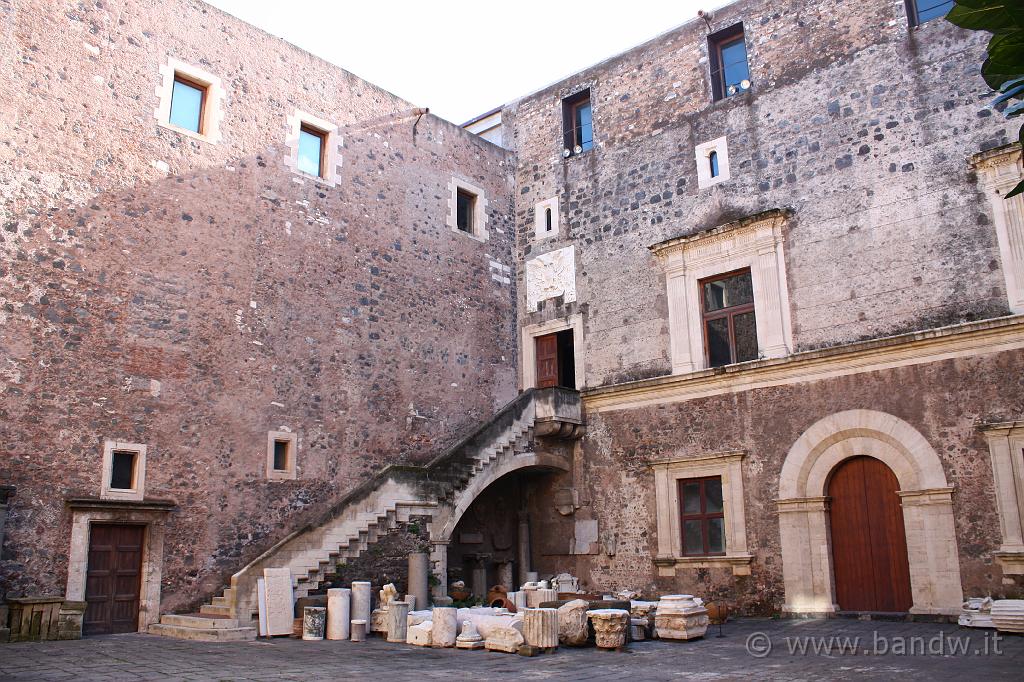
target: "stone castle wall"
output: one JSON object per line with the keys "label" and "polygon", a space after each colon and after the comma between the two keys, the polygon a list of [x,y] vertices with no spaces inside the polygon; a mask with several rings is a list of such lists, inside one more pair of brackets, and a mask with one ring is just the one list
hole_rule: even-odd
{"label": "stone castle wall", "polygon": [[[1023,411],[1024,368],[1019,350],[737,392],[725,391],[707,397],[632,409],[589,411],[588,432],[578,455],[576,476],[549,480],[550,490],[536,491],[533,498],[548,501],[559,487],[575,486],[583,505],[572,518],[558,515],[550,503],[539,505],[533,522],[552,541],[534,549],[535,565],[543,572],[573,571],[590,588],[606,591],[629,589],[651,594],[680,592],[727,598],[746,613],[771,614],[780,611],[784,599],[779,516],[776,508],[781,468],[790,449],[804,431],[821,418],[849,409],[872,409],[899,417],[918,430],[937,451],[953,493],[953,509],[964,594],[1016,597],[1022,589],[1019,580],[1006,582],[992,555],[1001,544],[989,450],[977,424],[1013,419]],[[660,576],[653,560],[659,551],[653,462],[698,457],[729,451],[742,451],[743,501],[747,548],[753,558],[748,576],[735,576],[729,567],[677,568],[674,576]],[[596,553],[571,556],[557,538],[571,536],[579,519],[598,519],[602,544]]]}
{"label": "stone castle wall", "polygon": [[[4,83],[2,117],[3,261],[0,265],[0,444],[0,480],[15,485],[0,569],[6,594],[63,594],[70,532],[67,497],[99,495],[104,440],[147,444],[146,498],[173,499],[179,507],[167,520],[162,587],[165,611],[186,608],[224,586],[229,575],[387,464],[424,461],[514,397],[515,354],[510,212],[512,179],[507,153],[338,69],[207,6],[184,1],[144,7],[139,3],[38,3],[6,10],[2,50],[14,68]],[[221,77],[226,92],[220,142],[212,145],[155,125],[159,67],[169,53]],[[296,107],[340,125],[342,163],[334,186],[297,174],[287,164],[286,119]],[[454,175],[486,192],[489,241],[477,241],[448,227],[450,183]],[[289,429],[298,435],[298,480],[267,481],[267,432]]]}
{"label": "stone castle wall", "polygon": [[[790,211],[782,231],[795,353],[1009,314],[991,207],[967,161],[972,154],[1012,142],[1017,130],[985,106],[989,96],[979,73],[986,38],[937,20],[909,29],[903,1],[792,0],[780,3],[741,1],[713,11],[709,27],[699,19],[504,107],[504,138],[517,154],[519,327],[580,316],[588,409],[616,384],[635,382],[637,396],[656,378],[673,373],[666,277],[649,246],[778,208]],[[789,449],[808,425],[839,410],[868,409],[894,414],[917,428],[939,453],[952,494],[964,594],[1018,594],[1021,583],[1003,575],[992,555],[1000,543],[990,456],[978,424],[1020,418],[1020,357],[1018,351],[828,378],[809,372],[786,386],[745,388],[742,370],[714,396],[607,411],[587,410],[588,431],[577,452],[574,475],[553,476],[534,491],[533,566],[546,574],[574,569],[589,590],[625,589],[727,596],[748,612],[778,613],[784,598],[777,501],[780,469]],[[653,462],[745,450],[742,469],[751,575],[735,577],[729,567],[678,567],[674,576],[659,575]],[[707,35],[743,22],[753,88],[748,92],[712,103]],[[527,303],[525,270],[531,259],[568,247],[575,249],[575,295],[547,298],[533,311]],[[561,99],[590,88],[595,147],[563,158]],[[708,188],[698,188],[695,146],[726,136],[730,179]],[[557,196],[561,223],[556,238],[535,238],[534,205]],[[557,514],[550,501],[572,489],[582,503],[572,515]],[[599,542],[583,554],[570,540],[596,520]]]}
{"label": "stone castle wall", "polygon": [[[792,0],[782,3],[738,2],[713,12],[712,32],[743,21],[753,86],[748,92],[712,103],[707,58],[707,25],[700,19],[506,106],[502,114],[506,135],[518,157],[517,227],[521,277],[526,260],[571,245],[576,249],[576,302],[548,299],[539,312],[529,312],[520,293],[521,326],[576,314],[583,315],[587,384],[594,387],[671,372],[665,278],[648,246],[673,237],[691,234],[775,207],[794,211],[783,233],[795,350],[811,349],[1008,313],[991,212],[966,161],[972,153],[1011,142],[1005,120],[985,108],[986,88],[978,73],[984,50],[984,37],[936,20],[909,30],[902,0]],[[561,98],[590,87],[596,148],[577,156],[563,159]],[[726,136],[730,180],[699,190],[694,146]],[[562,226],[557,238],[535,240],[533,205],[555,196],[559,198]]]}

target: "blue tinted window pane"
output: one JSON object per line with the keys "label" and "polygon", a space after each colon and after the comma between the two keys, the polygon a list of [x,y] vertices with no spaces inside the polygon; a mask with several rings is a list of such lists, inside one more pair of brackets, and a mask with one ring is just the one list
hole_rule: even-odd
{"label": "blue tinted window pane", "polygon": [[721,55],[723,78],[723,89],[728,97],[730,86],[737,86],[741,81],[749,79],[749,72],[747,58],[743,36],[723,45],[721,49]]}
{"label": "blue tinted window pane", "polygon": [[923,23],[931,19],[945,16],[951,8],[953,4],[953,0],[917,0],[917,19],[918,23]]}
{"label": "blue tinted window pane", "polygon": [[584,151],[591,149],[593,145],[592,126],[592,111],[591,104],[588,102],[578,106],[575,111],[575,123],[577,130],[577,137],[578,143]]}
{"label": "blue tinted window pane", "polygon": [[201,114],[204,90],[175,79],[173,86],[169,122],[178,127],[200,133]]}
{"label": "blue tinted window pane", "polygon": [[712,151],[709,156],[710,170],[710,176],[713,178],[718,177],[719,173],[719,167],[718,156],[716,151]]}
{"label": "blue tinted window pane", "polygon": [[299,138],[298,161],[298,167],[300,171],[313,175],[321,176],[321,149],[323,141],[321,136],[304,130],[300,130]]}

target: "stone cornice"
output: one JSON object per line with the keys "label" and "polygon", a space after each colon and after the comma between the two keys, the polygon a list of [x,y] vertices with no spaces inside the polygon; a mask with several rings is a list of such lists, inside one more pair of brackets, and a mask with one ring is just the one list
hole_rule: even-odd
{"label": "stone cornice", "polygon": [[1012,143],[998,148],[973,155],[969,159],[969,164],[978,172],[981,182],[986,188],[994,189],[998,192],[1008,189],[1021,180],[1022,174],[1022,153],[1021,146],[1017,143]]}
{"label": "stone cornice", "polygon": [[718,226],[692,234],[672,238],[652,245],[648,247],[656,256],[663,258],[673,251],[682,248],[696,241],[706,242],[710,243],[716,239],[729,238],[735,232],[745,228],[758,227],[764,225],[773,229],[780,227],[791,214],[790,210],[777,208],[764,211]]}
{"label": "stone cornice", "polygon": [[734,450],[691,457],[675,458],[650,462],[648,466],[653,469],[670,468],[681,465],[694,465],[720,462],[725,463],[733,461],[741,461],[747,455],[747,451],[743,450]]}
{"label": "stone cornice", "polygon": [[1024,431],[1024,420],[993,423],[982,424],[978,426],[979,430],[983,432],[987,437],[994,436],[1005,436],[1016,430]]}
{"label": "stone cornice", "polygon": [[801,352],[782,358],[762,360],[693,372],[589,389],[582,392],[586,411],[591,412],[639,408],[652,405],[685,401],[709,396],[801,382],[811,381],[987,353],[1024,349],[1024,315],[1015,315],[854,343],[827,349]]}
{"label": "stone cornice", "polygon": [[177,509],[177,503],[172,500],[159,500],[155,499],[142,501],[118,500],[111,500],[89,497],[72,497],[65,500],[66,505],[73,510],[128,511],[138,511],[167,513]]}

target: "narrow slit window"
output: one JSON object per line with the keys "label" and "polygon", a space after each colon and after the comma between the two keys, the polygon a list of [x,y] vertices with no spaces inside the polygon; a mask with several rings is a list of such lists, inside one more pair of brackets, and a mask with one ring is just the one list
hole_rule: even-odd
{"label": "narrow slit window", "polygon": [[275,471],[289,471],[289,455],[290,443],[285,440],[277,440],[274,442],[273,463],[273,467]]}
{"label": "narrow slit window", "polygon": [[710,153],[708,158],[709,162],[710,177],[714,178],[719,176],[719,169],[718,152],[713,150]]}
{"label": "narrow slit window", "polygon": [[545,228],[547,232],[551,232],[553,227],[552,216],[552,210],[550,207],[545,209]]}
{"label": "narrow slit window", "polygon": [[304,124],[300,126],[298,154],[298,169],[305,173],[319,177],[324,177],[324,158],[326,146],[326,133]]}
{"label": "narrow slit window", "polygon": [[476,199],[475,195],[460,188],[457,192],[457,226],[459,230],[472,234],[474,229],[474,215]]}
{"label": "narrow slit window", "polygon": [[171,125],[203,135],[205,101],[206,101],[208,87],[175,73],[172,91],[169,119]]}
{"label": "narrow slit window", "polygon": [[135,474],[137,453],[132,451],[120,450],[116,450],[112,452],[111,463],[110,488],[118,490],[134,490],[136,477]]}

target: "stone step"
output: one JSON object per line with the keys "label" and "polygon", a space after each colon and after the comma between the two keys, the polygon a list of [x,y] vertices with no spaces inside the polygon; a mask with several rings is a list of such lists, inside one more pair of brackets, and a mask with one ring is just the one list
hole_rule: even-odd
{"label": "stone step", "polygon": [[229,617],[232,615],[230,607],[225,605],[204,604],[200,608],[200,615],[222,616]]}
{"label": "stone step", "polygon": [[215,596],[212,600],[212,604],[218,606],[226,606],[230,604],[226,596]]}
{"label": "stone step", "polygon": [[197,628],[165,624],[150,625],[148,630],[150,634],[187,640],[213,642],[249,641],[255,639],[257,635],[257,629],[253,627],[227,628]]}
{"label": "stone step", "polygon": [[227,617],[207,616],[195,614],[162,614],[160,620],[160,624],[203,629],[236,629],[240,627],[237,619]]}

